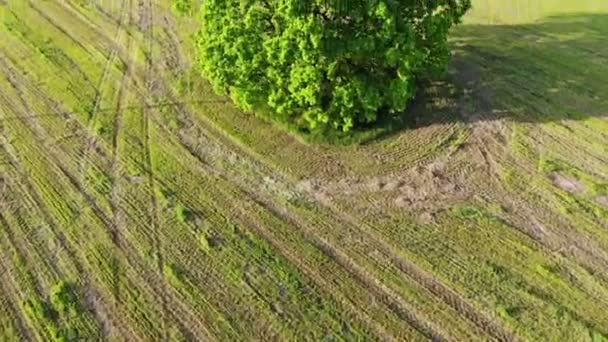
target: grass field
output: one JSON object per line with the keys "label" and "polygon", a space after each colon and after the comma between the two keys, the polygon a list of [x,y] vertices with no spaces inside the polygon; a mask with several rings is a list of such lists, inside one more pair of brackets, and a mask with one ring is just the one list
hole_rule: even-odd
{"label": "grass field", "polygon": [[101,1],[20,1],[0,1],[0,340],[219,341],[454,340],[608,341],[608,3],[600,0],[473,0],[475,7],[451,36],[454,56],[449,75],[428,85],[407,116],[407,128],[393,131],[367,144],[346,146],[312,145],[232,106],[227,99],[216,95],[196,71],[193,41],[197,18],[174,15],[169,1],[147,0]]}

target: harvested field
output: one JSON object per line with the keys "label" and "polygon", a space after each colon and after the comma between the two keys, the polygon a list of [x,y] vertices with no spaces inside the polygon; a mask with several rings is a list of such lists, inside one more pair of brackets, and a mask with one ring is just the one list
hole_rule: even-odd
{"label": "harvested field", "polygon": [[473,1],[475,7],[450,37],[455,53],[448,76],[427,86],[408,114],[410,126],[360,146],[311,145],[258,118],[235,108],[227,98],[216,95],[197,71],[193,43],[198,18],[174,15],[169,1],[143,0],[105,1],[0,1],[0,340],[218,341],[471,340],[608,341],[608,54],[608,4],[598,0],[562,0],[560,9],[552,0]]}

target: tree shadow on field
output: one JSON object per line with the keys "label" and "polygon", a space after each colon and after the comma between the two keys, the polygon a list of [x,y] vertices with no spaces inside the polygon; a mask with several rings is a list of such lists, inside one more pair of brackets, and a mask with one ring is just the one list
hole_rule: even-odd
{"label": "tree shadow on field", "polygon": [[396,134],[401,130],[457,121],[467,123],[505,119],[521,122],[537,123],[567,120],[583,120],[590,117],[608,117],[608,14],[572,14],[574,15],[548,17],[536,23],[521,25],[463,25],[454,29],[450,41],[453,55],[448,74],[444,81],[422,82],[419,94],[406,113],[401,118],[387,119],[379,124],[384,128],[381,138]]}

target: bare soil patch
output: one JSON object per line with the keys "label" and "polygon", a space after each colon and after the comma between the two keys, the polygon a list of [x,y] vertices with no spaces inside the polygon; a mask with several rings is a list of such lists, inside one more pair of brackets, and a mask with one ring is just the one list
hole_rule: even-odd
{"label": "bare soil patch", "polygon": [[574,178],[565,176],[556,172],[554,172],[549,176],[552,181],[554,185],[567,192],[576,194],[585,192],[585,186],[581,182]]}
{"label": "bare soil patch", "polygon": [[597,203],[604,206],[604,207],[608,208],[608,196],[600,196],[595,199]]}

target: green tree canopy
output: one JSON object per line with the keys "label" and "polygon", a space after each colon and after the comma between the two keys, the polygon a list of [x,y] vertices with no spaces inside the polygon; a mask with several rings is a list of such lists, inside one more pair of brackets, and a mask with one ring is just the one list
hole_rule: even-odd
{"label": "green tree canopy", "polygon": [[246,110],[269,112],[272,119],[293,124],[309,131],[332,129],[345,131],[375,122],[380,114],[393,115],[403,111],[415,94],[417,80],[446,71],[450,54],[447,42],[448,31],[470,7],[470,0],[205,0],[202,10],[202,26],[198,41],[200,64],[204,73],[219,93],[229,93],[240,107]]}

